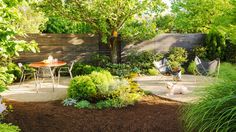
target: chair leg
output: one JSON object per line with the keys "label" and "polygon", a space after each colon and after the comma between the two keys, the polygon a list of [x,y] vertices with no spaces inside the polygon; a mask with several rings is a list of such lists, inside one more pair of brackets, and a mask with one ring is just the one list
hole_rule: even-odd
{"label": "chair leg", "polygon": [[59,86],[60,76],[60,70],[58,73],[58,84]]}
{"label": "chair leg", "polygon": [[70,70],[69,72],[71,79],[73,78],[72,73]]}
{"label": "chair leg", "polygon": [[19,89],[21,85],[24,77],[24,76],[23,72],[20,79],[20,83],[18,87]]}

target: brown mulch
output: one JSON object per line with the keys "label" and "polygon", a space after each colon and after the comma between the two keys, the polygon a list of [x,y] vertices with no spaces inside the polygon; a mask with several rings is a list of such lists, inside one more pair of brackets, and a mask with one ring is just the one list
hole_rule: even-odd
{"label": "brown mulch", "polygon": [[107,131],[111,132],[118,131],[116,132],[137,131],[145,131],[152,132],[150,131],[161,132],[177,132],[182,131],[181,122],[179,119],[178,111],[182,104],[177,102],[165,100],[161,99],[156,96],[146,96],[138,103],[133,106],[128,107],[119,109],[92,110],[84,109],[78,109],[71,107],[64,107],[61,103],[61,101],[33,103],[9,102],[7,104],[12,104],[14,108],[13,112],[8,114],[6,118],[6,122],[10,122],[14,124],[19,126],[24,132],[69,132],[90,131],[103,132]]}

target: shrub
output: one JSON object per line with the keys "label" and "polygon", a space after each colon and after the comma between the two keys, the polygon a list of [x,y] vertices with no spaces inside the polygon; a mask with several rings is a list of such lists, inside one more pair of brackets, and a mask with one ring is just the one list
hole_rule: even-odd
{"label": "shrub", "polygon": [[126,77],[130,75],[131,71],[132,70],[130,66],[126,64],[111,64],[111,63],[107,65],[107,70],[111,72],[111,74],[117,76],[122,77]]}
{"label": "shrub", "polygon": [[99,67],[95,67],[90,65],[83,64],[79,62],[78,62],[74,64],[72,71],[73,75],[86,75],[90,74],[94,71],[99,71],[103,70],[103,69]]}
{"label": "shrub", "polygon": [[106,71],[101,71],[103,72],[93,72],[89,75],[96,87],[97,93],[97,98],[107,97],[106,96],[108,95],[109,86],[111,82],[113,79],[112,75],[110,73]]}
{"label": "shrub", "polygon": [[168,57],[167,57],[169,65],[172,69],[175,69],[179,67],[185,62],[187,62],[187,52],[184,48],[178,47],[173,47],[175,48],[171,48],[168,54]]}
{"label": "shrub", "polygon": [[88,108],[92,108],[92,106],[90,102],[86,100],[82,100],[78,102],[75,104],[76,109],[77,108],[81,108],[79,109]]}
{"label": "shrub", "polygon": [[2,92],[7,88],[5,83],[1,80],[0,81],[0,92]]}
{"label": "shrub", "polygon": [[5,67],[0,67],[0,80],[4,82],[6,84],[11,84],[12,83],[14,79],[14,75],[12,74],[7,73],[7,70],[9,70]]}
{"label": "shrub", "polygon": [[15,75],[14,76],[14,80],[19,80],[22,74],[21,70],[17,65],[13,63],[9,63],[7,67],[8,68],[7,73]]}
{"label": "shrub", "polygon": [[90,61],[91,65],[100,67],[104,68],[108,65],[107,64],[111,63],[110,57],[108,56],[97,53],[96,53],[92,55],[91,56]]}
{"label": "shrub", "polygon": [[159,53],[157,54],[151,51],[144,51],[140,52],[136,51],[132,51],[124,58],[125,60],[125,62],[133,68],[136,67],[141,70],[141,73],[148,73],[148,69],[151,69],[153,66],[153,61],[156,60],[161,60],[159,59],[163,58],[163,54],[159,54]]}
{"label": "shrub", "polygon": [[63,101],[63,105],[66,106],[72,106],[76,104],[77,102],[78,101],[72,98],[68,98],[64,100]]}
{"label": "shrub", "polygon": [[196,65],[194,61],[192,61],[189,65],[187,70],[189,70],[187,71],[191,74],[194,74],[195,76],[196,72]]}
{"label": "shrub", "polygon": [[96,86],[93,81],[90,77],[91,76],[85,75],[87,76],[78,76],[72,79],[69,86],[68,91],[68,97],[71,98],[79,100],[82,99],[93,101],[92,100],[96,97],[97,93]]}
{"label": "shrub", "polygon": [[0,124],[0,131],[3,132],[20,132],[20,130],[18,126],[16,126],[9,124],[7,124],[3,123],[5,124]]}
{"label": "shrub", "polygon": [[156,70],[158,69],[152,68],[150,69],[148,69],[149,76],[150,75],[158,75],[160,73]]}
{"label": "shrub", "polygon": [[199,46],[194,48],[191,50],[190,57],[191,55],[190,60],[195,60],[193,59],[197,56],[202,59],[205,60],[207,60],[207,48],[202,46]]}

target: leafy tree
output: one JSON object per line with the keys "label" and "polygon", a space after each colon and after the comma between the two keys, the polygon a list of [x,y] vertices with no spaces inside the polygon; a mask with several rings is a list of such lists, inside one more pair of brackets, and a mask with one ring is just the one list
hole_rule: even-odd
{"label": "leafy tree", "polygon": [[172,31],[173,31],[174,25],[174,16],[172,14],[168,14],[164,16],[160,16],[156,19],[156,23],[158,28],[158,32],[162,33],[160,32],[166,32],[164,33],[168,32],[168,33]]}
{"label": "leafy tree", "polygon": [[55,11],[54,13],[69,19],[71,20],[84,22],[90,25],[94,30],[100,37],[103,44],[108,44],[111,50],[111,58],[112,62],[117,63],[117,35],[125,26],[129,21],[131,19],[136,15],[141,16],[145,15],[154,16],[163,11],[164,5],[161,0],[69,0],[71,1],[65,0],[64,1],[58,0],[44,0],[40,6],[47,12]]}
{"label": "leafy tree", "polygon": [[14,75],[7,72],[8,70],[6,66],[11,62],[13,58],[19,56],[19,52],[26,51],[38,52],[37,44],[33,41],[29,43],[25,41],[19,40],[14,36],[19,35],[23,35],[23,33],[19,32],[17,26],[16,28],[17,23],[21,20],[19,16],[20,16],[17,6],[19,3],[17,0],[13,1],[7,0],[3,0],[5,1],[0,0],[0,79],[1,85],[0,87],[2,88],[6,87],[6,84],[8,84],[12,82],[14,77]]}
{"label": "leafy tree", "polygon": [[198,32],[207,33],[214,22],[215,19],[223,14],[228,11],[231,7],[230,0],[175,0],[172,5],[172,11],[175,15],[176,17],[174,22],[175,30],[178,32],[189,33]]}

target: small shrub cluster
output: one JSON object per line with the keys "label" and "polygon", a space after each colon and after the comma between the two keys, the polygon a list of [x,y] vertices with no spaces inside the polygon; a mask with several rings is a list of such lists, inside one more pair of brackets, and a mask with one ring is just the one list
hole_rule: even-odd
{"label": "small shrub cluster", "polygon": [[90,74],[94,71],[99,71],[104,70],[100,67],[97,67],[85,64],[78,62],[76,62],[73,67],[72,72],[72,73],[74,76],[79,75],[86,75]]}
{"label": "small shrub cluster", "polygon": [[0,122],[0,131],[3,132],[20,132],[20,130],[18,126],[16,126],[9,124],[3,123],[2,125]]}
{"label": "small shrub cluster", "polygon": [[117,108],[124,107],[128,105],[134,104],[137,100],[141,98],[143,94],[143,91],[139,88],[137,84],[131,81],[129,81],[125,79],[114,79],[110,72],[106,71],[95,72],[95,71],[88,75],[78,76],[72,79],[68,90],[68,99],[63,100],[63,104],[66,106],[73,106],[77,108],[98,108],[98,109],[114,107]]}
{"label": "small shrub cluster", "polygon": [[167,56],[169,66],[174,70],[177,69],[179,69],[183,63],[187,62],[187,52],[184,48],[178,47],[174,47],[173,49],[172,47],[167,55],[168,57]]}
{"label": "small shrub cluster", "polygon": [[236,66],[228,63],[223,63],[220,69],[220,73],[219,78],[220,78],[217,82],[206,87],[202,90],[200,94],[202,95],[200,99],[196,102],[186,105],[183,109],[183,113],[184,127],[186,131],[198,131],[202,132],[209,131],[236,131],[236,102],[236,96],[235,98],[236,92],[236,88],[235,90],[236,84],[235,82],[236,78]]}
{"label": "small shrub cluster", "polygon": [[126,61],[123,61],[132,67],[130,68],[137,68],[142,72],[140,73],[147,74],[148,74],[148,70],[153,68],[154,67],[153,62],[154,60],[158,60],[157,61],[163,58],[163,54],[157,53],[150,51],[145,51],[139,52],[135,51],[131,51],[124,59]]}

